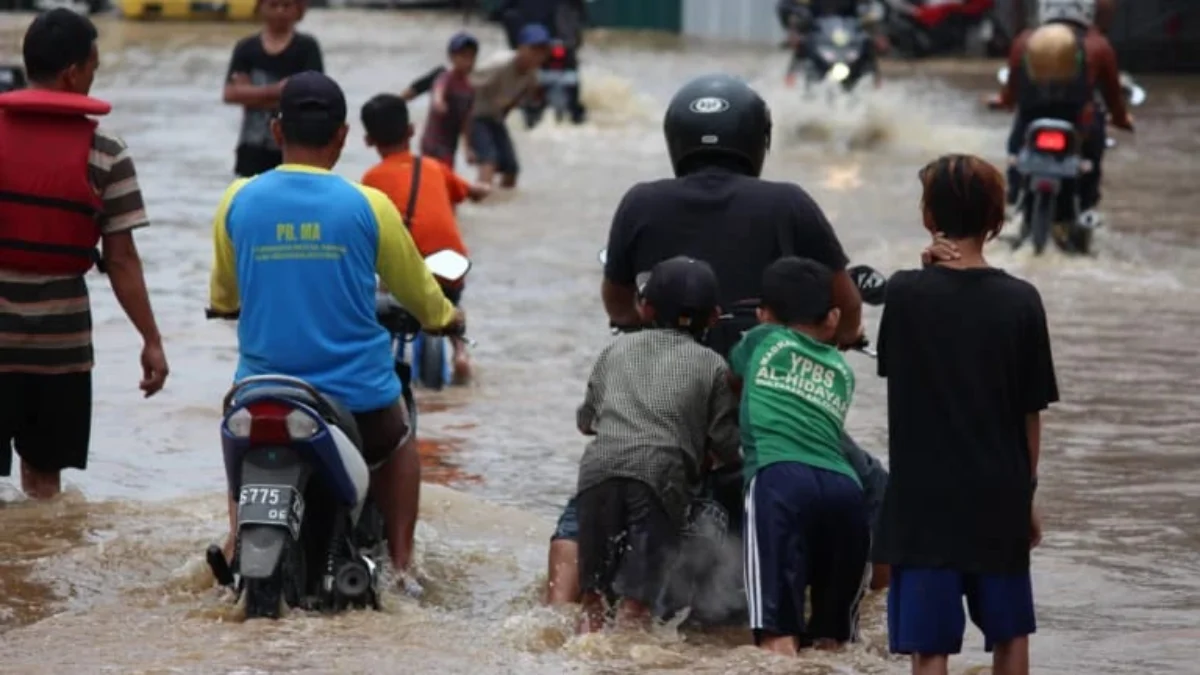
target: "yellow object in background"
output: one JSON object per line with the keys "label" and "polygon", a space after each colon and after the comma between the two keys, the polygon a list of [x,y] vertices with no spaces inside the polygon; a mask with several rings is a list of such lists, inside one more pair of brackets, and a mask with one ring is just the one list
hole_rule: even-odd
{"label": "yellow object in background", "polygon": [[119,0],[119,8],[124,19],[139,20],[226,21],[254,21],[255,17],[256,0]]}

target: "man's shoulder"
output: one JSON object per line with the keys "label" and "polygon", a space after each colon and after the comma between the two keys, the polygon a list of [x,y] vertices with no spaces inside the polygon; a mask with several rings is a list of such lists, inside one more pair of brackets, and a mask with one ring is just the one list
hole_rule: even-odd
{"label": "man's shoulder", "polygon": [[92,159],[94,165],[99,164],[111,165],[111,163],[122,156],[127,151],[128,146],[120,136],[102,126],[97,126],[93,134],[91,149],[93,150]]}
{"label": "man's shoulder", "polygon": [[255,33],[246,36],[238,40],[235,44],[233,51],[236,54],[246,55],[261,50],[261,33]]}

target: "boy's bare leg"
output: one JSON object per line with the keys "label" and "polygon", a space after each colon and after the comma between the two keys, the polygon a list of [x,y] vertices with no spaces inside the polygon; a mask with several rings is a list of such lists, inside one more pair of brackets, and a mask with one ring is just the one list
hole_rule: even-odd
{"label": "boy's bare leg", "polygon": [[383,514],[393,568],[398,572],[406,571],[410,565],[416,523],[418,518],[421,470],[415,434],[409,434],[406,441],[383,466],[371,473],[369,493]]}
{"label": "boy's bare leg", "polygon": [[813,648],[822,651],[839,651],[844,647],[844,643],[832,639],[824,638],[814,640]]}
{"label": "boy's bare leg", "polygon": [[759,642],[759,648],[766,651],[785,656],[796,656],[798,652],[797,640],[794,636],[786,635],[779,635],[764,633]]}
{"label": "boy's bare leg", "polygon": [[40,471],[32,467],[29,463],[22,460],[20,465],[22,490],[28,498],[38,500],[44,500],[52,498],[61,493],[61,472],[57,471],[47,472]]}
{"label": "boy's bare leg", "polygon": [[466,345],[464,339],[457,337],[450,337],[453,350],[452,364],[453,362],[453,380],[455,384],[464,384],[470,377],[470,363]]}
{"label": "boy's bare leg", "polygon": [[501,177],[501,187],[507,189],[516,188],[518,178],[517,174],[503,174]]}
{"label": "boy's bare leg", "polygon": [[579,602],[580,588],[578,570],[578,542],[568,539],[556,539],[550,543],[548,567],[549,577],[544,602],[550,605],[574,604]]}
{"label": "boy's bare leg", "polygon": [[914,654],[912,657],[912,671],[913,675],[948,675],[948,655],[936,655]]}
{"label": "boy's bare leg", "polygon": [[623,598],[618,604],[615,622],[618,628],[627,630],[647,627],[650,623],[651,615],[650,608],[638,601]]}
{"label": "boy's bare leg", "polygon": [[1026,635],[995,646],[993,656],[993,675],[1028,675],[1030,671],[1029,660],[1029,640]]}
{"label": "boy's bare leg", "polygon": [[605,614],[605,604],[604,599],[600,594],[593,592],[584,593],[581,604],[583,609],[577,629],[578,635],[600,631],[604,626]]}
{"label": "boy's bare leg", "polygon": [[480,163],[479,166],[478,179],[478,183],[489,187],[493,186],[496,173],[496,165],[493,163]]}

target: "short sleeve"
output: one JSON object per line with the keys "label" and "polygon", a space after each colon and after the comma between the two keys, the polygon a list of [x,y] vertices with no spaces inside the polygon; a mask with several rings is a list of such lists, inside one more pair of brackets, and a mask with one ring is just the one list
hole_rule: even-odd
{"label": "short sleeve", "polygon": [[446,186],[451,202],[455,204],[461,203],[468,198],[470,191],[470,185],[467,181],[452,170],[442,167],[438,167],[441,171],[444,177]]}
{"label": "short sleeve", "polygon": [[234,74],[249,74],[253,68],[253,44],[251,40],[256,38],[248,38],[239,41],[235,46],[232,53],[226,76],[226,82],[230,81]]}
{"label": "short sleeve", "polygon": [[1046,317],[1042,301],[1036,289],[1032,289],[1026,325],[1027,329],[1023,359],[1025,366],[1024,394],[1022,398],[1025,413],[1036,413],[1046,409],[1050,404],[1059,401],[1059,395]]}
{"label": "short sleeve", "polygon": [[895,325],[897,313],[903,312],[902,291],[904,280],[901,272],[897,272],[890,278],[886,287],[886,293],[876,343],[877,363],[877,374],[885,379],[888,375],[888,346],[892,341],[889,334]]}
{"label": "short sleeve", "polygon": [[120,137],[98,128],[94,134],[92,146],[91,172],[103,203],[99,227],[103,235],[111,235],[149,225],[149,221],[134,162],[128,148]]}
{"label": "short sleeve", "polygon": [[632,252],[634,235],[636,228],[636,204],[640,186],[634,186],[626,194],[616,209],[610,226],[604,271],[604,277],[612,283],[628,286],[634,284],[636,272]]}
{"label": "short sleeve", "polygon": [[734,346],[730,351],[729,362],[732,373],[737,377],[742,378],[746,376],[748,362],[752,354],[754,348],[754,344],[758,341],[759,331],[755,330],[751,330],[746,333]]}
{"label": "short sleeve", "polygon": [[790,235],[793,239],[793,250],[783,252],[813,259],[834,271],[840,271],[846,268],[848,260],[843,248],[824,212],[808,194],[797,188],[796,202],[788,222],[791,228]]}
{"label": "short sleeve", "polygon": [[304,56],[302,72],[309,71],[324,72],[323,57],[319,42],[313,37],[307,35],[306,46],[306,50]]}

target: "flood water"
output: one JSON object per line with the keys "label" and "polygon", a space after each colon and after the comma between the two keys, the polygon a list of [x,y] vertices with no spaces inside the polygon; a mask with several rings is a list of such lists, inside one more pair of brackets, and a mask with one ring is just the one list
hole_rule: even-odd
{"label": "flood water", "polygon": [[[1000,162],[1008,118],[981,112],[976,97],[992,86],[993,64],[943,62],[890,68],[896,78],[860,109],[831,111],[779,86],[784,53],[601,35],[587,48],[584,76],[594,120],[582,127],[513,128],[524,168],[520,190],[460,211],[474,263],[465,304],[477,344],[474,386],[421,398],[426,478],[423,501],[418,560],[427,591],[421,602],[389,596],[386,611],[241,623],[205,571],[201,552],[225,526],[217,409],[236,362],[234,327],[203,320],[211,252],[210,218],[231,173],[239,112],[220,103],[220,89],[232,43],[251,26],[138,24],[101,20],[102,63],[95,94],[116,104],[106,126],[124,136],[136,158],[153,225],[136,235],[173,370],[166,391],[147,402],[137,390],[139,341],[100,276],[92,284],[97,352],[95,421],[90,469],[67,474],[69,493],[49,504],[25,504],[9,483],[0,489],[0,665],[4,673],[653,673],[904,673],[907,662],[887,656],[882,596],[867,600],[864,642],[843,653],[787,661],[758,654],[734,638],[661,630],[649,635],[571,637],[571,619],[537,606],[548,540],[557,511],[572,491],[583,441],[574,430],[574,414],[591,361],[610,337],[598,296],[597,257],[616,203],[631,183],[669,173],[660,130],[662,108],[673,89],[692,75],[723,70],[754,81],[772,103],[777,133],[765,174],[805,185],[829,213],[851,258],[889,271],[914,265],[924,239],[917,214],[917,168],[941,151],[975,152]],[[1037,673],[1193,673],[1200,644],[1199,386],[1200,260],[1198,80],[1147,78],[1150,100],[1137,114],[1138,138],[1121,135],[1106,164],[1106,228],[1094,260],[991,251],[991,261],[1037,284],[1048,308],[1063,401],[1047,417],[1039,496],[1048,532],[1033,561],[1040,627],[1032,649]],[[352,112],[378,91],[396,91],[439,59],[456,19],[423,14],[311,11],[303,27],[322,41],[328,72],[343,84]],[[848,427],[872,451],[886,448],[884,389],[865,357],[852,355],[860,386]],[[356,128],[338,171],[356,178],[374,161]],[[15,58],[28,16],[0,18],[1,54]],[[974,672],[989,661],[973,632],[953,671]],[[501,45],[496,28],[476,26],[487,52]]]}

